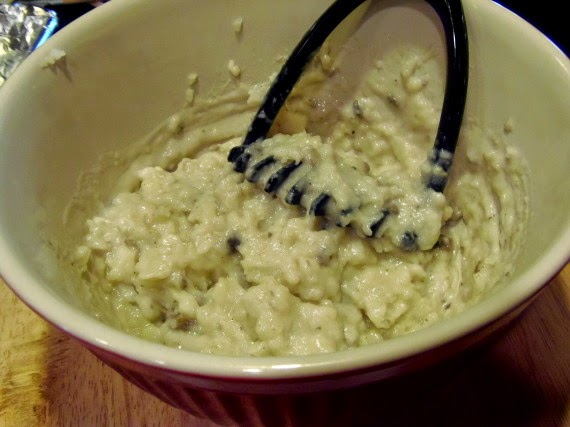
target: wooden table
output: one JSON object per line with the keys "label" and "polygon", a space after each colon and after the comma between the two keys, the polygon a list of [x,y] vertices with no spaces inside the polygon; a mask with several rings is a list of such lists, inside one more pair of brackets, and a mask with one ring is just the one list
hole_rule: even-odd
{"label": "wooden table", "polygon": [[[212,423],[194,417],[171,407],[133,386],[78,344],[47,324],[20,302],[4,284],[0,282],[0,426],[171,426],[214,427]],[[406,419],[414,425],[431,426],[436,420],[440,426],[493,426],[570,427],[570,263],[549,285],[515,325],[446,381],[426,394],[422,401],[424,410],[415,412],[402,401],[402,408],[412,414]],[[383,425],[402,425],[383,418]]]}

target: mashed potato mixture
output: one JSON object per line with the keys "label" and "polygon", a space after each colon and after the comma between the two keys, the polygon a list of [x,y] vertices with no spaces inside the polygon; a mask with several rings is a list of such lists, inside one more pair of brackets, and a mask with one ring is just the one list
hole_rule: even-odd
{"label": "mashed potato mixture", "polygon": [[[466,116],[448,188],[438,203],[438,237],[432,249],[407,251],[374,238],[366,237],[351,227],[341,227],[289,205],[236,173],[227,159],[230,149],[240,142],[266,87],[258,87],[230,89],[225,97],[195,104],[171,118],[149,138],[145,148],[123,175],[108,204],[87,222],[87,232],[76,252],[76,264],[81,270],[85,288],[98,305],[95,314],[135,335],[180,348],[226,355],[296,355],[331,352],[371,344],[412,332],[460,312],[492,292],[512,270],[526,224],[528,202],[525,164],[502,129],[493,132]],[[293,94],[272,138],[261,144],[286,144],[292,151],[313,149],[352,166],[377,182],[395,198],[408,190],[409,182],[421,182],[422,168],[431,149],[439,120],[444,80],[442,69],[429,51],[410,46],[388,52],[370,71],[350,101],[323,127],[318,99],[301,90]],[[102,304],[111,308],[112,317],[103,316]],[[320,137],[310,129],[327,129]]]}

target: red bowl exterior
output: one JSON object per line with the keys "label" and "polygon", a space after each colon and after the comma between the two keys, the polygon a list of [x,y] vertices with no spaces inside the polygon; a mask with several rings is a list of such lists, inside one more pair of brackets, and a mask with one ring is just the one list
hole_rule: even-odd
{"label": "red bowl exterior", "polygon": [[[498,319],[464,336],[433,349],[393,362],[356,370],[323,375],[278,379],[255,379],[219,377],[211,377],[144,364],[126,358],[98,347],[88,346],[95,355],[131,382],[165,402],[198,417],[208,419],[221,425],[260,426],[283,426],[306,425],[316,426],[353,425],[356,416],[363,418],[372,416],[379,411],[390,411],[394,406],[396,400],[418,398],[431,385],[435,385],[456,366],[464,364],[467,357],[506,329],[534,299],[534,296]],[[373,420],[361,419],[360,424],[370,425]]]}

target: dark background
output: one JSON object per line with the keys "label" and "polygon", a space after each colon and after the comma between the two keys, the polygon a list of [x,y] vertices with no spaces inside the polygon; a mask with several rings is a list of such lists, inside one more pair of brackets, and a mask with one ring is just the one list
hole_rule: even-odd
{"label": "dark background", "polygon": [[563,11],[564,6],[568,2],[553,0],[542,1],[534,0],[498,0],[496,2],[511,10],[534,26],[549,38],[569,56],[570,52],[569,32],[570,24],[568,20],[570,16],[567,12]]}
{"label": "dark background", "polygon": [[[569,56],[570,54],[569,31],[569,23],[564,21],[564,18],[569,16],[561,9],[566,1],[550,0],[498,0],[497,2],[514,12],[530,23],[552,40],[556,44]],[[60,22],[60,28],[66,25],[74,19],[91,10],[93,6],[86,4],[70,4],[68,5],[54,6],[50,8],[57,12]]]}

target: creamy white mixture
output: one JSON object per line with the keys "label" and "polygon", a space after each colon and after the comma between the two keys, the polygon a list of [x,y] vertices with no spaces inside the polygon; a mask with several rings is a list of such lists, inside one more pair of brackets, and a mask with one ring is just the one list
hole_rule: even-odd
{"label": "creamy white mixture", "polygon": [[[288,205],[234,171],[227,159],[228,151],[239,143],[257,105],[263,89],[256,87],[247,94],[241,88],[221,100],[191,107],[167,122],[151,139],[160,140],[163,148],[139,157],[124,175],[110,203],[88,222],[88,231],[77,253],[77,262],[93,300],[112,307],[111,323],[137,335],[169,345],[202,352],[232,355],[281,355],[323,353],[366,345],[411,332],[462,311],[492,291],[512,271],[527,219],[526,173],[523,161],[501,132],[488,131],[466,118],[446,195],[430,195],[434,200],[415,198],[411,207],[416,227],[430,227],[427,250],[405,251],[385,240],[366,237],[356,227],[340,227],[323,218],[315,218],[298,207]],[[313,159],[313,166],[323,168],[314,179],[326,186],[341,187],[348,200],[355,193],[371,195],[375,187],[382,196],[378,203],[403,212],[411,206],[403,204],[409,194],[422,194],[421,174],[437,129],[444,81],[440,67],[428,51],[409,47],[387,54],[367,76],[354,98],[336,117],[326,137],[308,133],[318,105],[317,99],[294,94],[277,128],[293,134],[278,134],[262,143],[268,149]],[[359,179],[328,178],[345,169],[357,171]],[[100,306],[94,311],[99,315],[107,310]]]}

